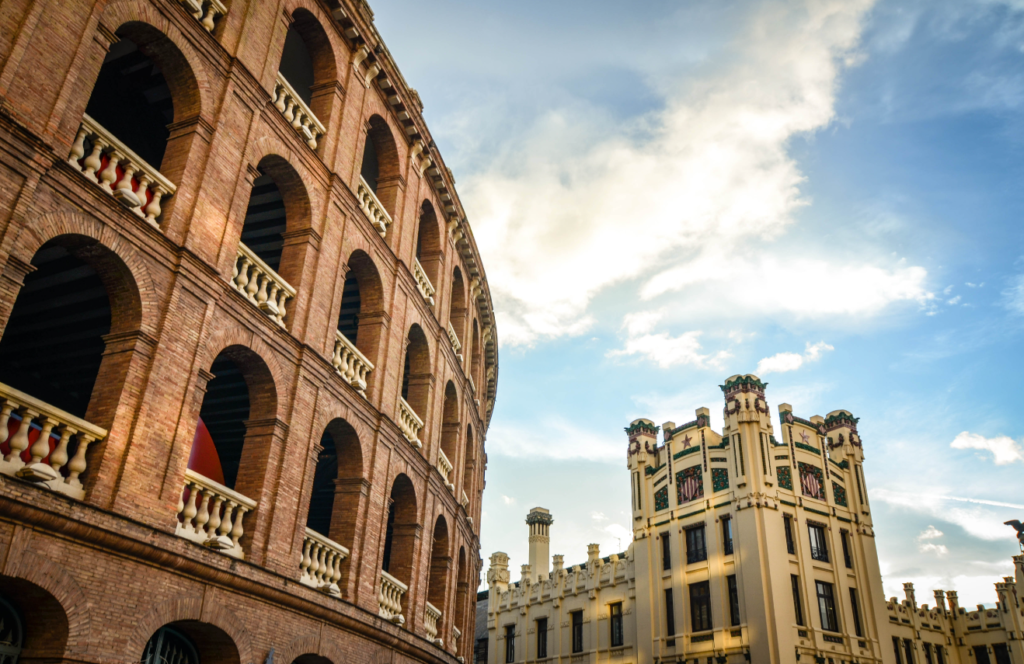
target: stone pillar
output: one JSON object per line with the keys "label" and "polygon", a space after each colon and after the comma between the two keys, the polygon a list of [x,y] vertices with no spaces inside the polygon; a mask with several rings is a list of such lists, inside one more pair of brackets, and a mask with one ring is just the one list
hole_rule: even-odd
{"label": "stone pillar", "polygon": [[539,507],[535,507],[529,513],[526,520],[530,530],[529,539],[529,566],[531,570],[531,580],[539,580],[547,577],[549,570],[548,566],[550,545],[550,525],[554,522],[549,510]]}
{"label": "stone pillar", "polygon": [[907,603],[913,608],[917,609],[916,597],[914,588],[914,584],[910,582],[905,582],[903,585],[905,595]]}

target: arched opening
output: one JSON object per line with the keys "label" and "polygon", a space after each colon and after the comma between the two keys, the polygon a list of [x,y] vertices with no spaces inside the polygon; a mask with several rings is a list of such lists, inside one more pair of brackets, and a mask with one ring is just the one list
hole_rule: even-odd
{"label": "arched opening", "polygon": [[57,599],[46,590],[24,579],[4,576],[0,578],[0,662],[7,664],[28,662],[62,661],[65,657],[69,632],[69,621],[65,610]]}
{"label": "arched opening", "polygon": [[140,664],[240,664],[240,658],[237,647],[232,638],[220,628],[208,623],[195,620],[183,620],[164,625],[153,634],[144,646]]}
{"label": "arched opening", "polygon": [[[104,354],[109,334],[137,331],[141,323],[141,300],[135,280],[123,260],[92,238],[68,234],[45,243],[30,260],[35,270],[26,276],[0,339],[0,382],[97,427],[110,427],[114,420],[132,353]],[[43,419],[33,414],[37,409],[16,395],[10,395],[0,418],[0,451],[3,456],[11,455],[4,467],[5,472],[15,472],[32,460],[36,441],[42,436]],[[63,478],[34,477],[39,481],[52,481],[50,486],[81,498],[78,477],[85,465],[72,475],[74,463],[82,435],[61,443],[61,431],[64,425],[78,426],[56,411],[38,414],[50,417],[49,447],[41,461],[58,469]]]}
{"label": "arched opening", "polygon": [[259,176],[254,180],[240,238],[241,243],[294,288],[298,286],[305,247],[301,244],[286,244],[286,233],[308,228],[311,218],[310,204],[302,178],[287,161],[277,155],[268,155],[259,162],[257,169]]}
{"label": "arched opening", "polygon": [[322,449],[318,456],[306,525],[307,528],[327,537],[347,548],[352,546],[363,481],[363,463],[361,446],[355,429],[343,419],[335,419],[326,427],[320,442]]}
{"label": "arched opening", "polygon": [[397,145],[390,128],[385,120],[378,115],[373,115],[368,122],[368,128],[361,163],[360,174],[367,187],[376,197],[385,211],[394,218],[401,185],[400,168]]}
{"label": "arched opening", "polygon": [[436,520],[432,536],[430,566],[427,587],[427,601],[442,615],[437,620],[436,630],[435,634],[443,634],[442,625],[444,621],[445,602],[448,585],[448,577],[452,560],[449,551],[449,537],[447,524],[444,516],[440,515]]}
{"label": "arched opening", "polygon": [[404,361],[401,396],[417,416],[424,421],[427,411],[431,373],[429,348],[425,334],[418,324],[412,324],[407,339],[407,346]]}
{"label": "arched opening", "polygon": [[439,283],[439,276],[442,260],[442,246],[441,239],[442,235],[439,225],[438,219],[433,207],[429,201],[424,201],[421,207],[416,242],[416,259],[419,263],[431,285],[436,287]]}
{"label": "arched opening", "polygon": [[[330,112],[330,84],[337,79],[336,62],[329,38],[317,19],[306,9],[298,9],[294,12],[292,22],[287,31],[278,72],[297,97],[299,102],[311,112],[320,126],[324,124]],[[281,102],[278,106],[290,122],[302,114],[293,107],[297,104],[293,99],[290,105]],[[315,124],[307,122],[305,127],[312,129]],[[310,147],[316,148],[315,141]]]}
{"label": "arched opening", "polygon": [[465,503],[465,508],[468,516],[472,516],[472,511],[471,506],[476,499],[473,478],[474,480],[477,453],[472,424],[467,425],[465,445],[465,461],[463,466],[462,487]]}
{"label": "arched opening", "polygon": [[[338,337],[335,341],[333,362],[335,367],[345,380],[362,393],[373,385],[373,369],[376,365],[378,349],[384,323],[383,292],[379,274],[374,263],[364,251],[356,250],[350,257],[343,287],[337,326]],[[349,352],[353,347],[358,353]]]}
{"label": "arched opening", "polygon": [[466,287],[461,270],[457,265],[453,270],[451,298],[449,305],[449,321],[456,334],[460,349],[460,357],[470,351],[466,346],[466,328],[467,308]]}
{"label": "arched opening", "polygon": [[411,481],[405,474],[401,474],[394,480],[390,496],[381,569],[408,586],[411,580],[414,551],[418,528],[416,494]]}
{"label": "arched opening", "polygon": [[472,327],[472,346],[471,351],[472,355],[471,362],[471,374],[476,392],[474,396],[477,399],[481,399],[485,386],[482,381],[482,350],[479,326],[475,318]]}
{"label": "arched opening", "polygon": [[91,93],[85,113],[92,120],[85,119],[72,150],[72,163],[128,207],[155,223],[161,212],[161,202],[171,195],[184,170],[194,132],[183,132],[172,137],[169,126],[196,116],[200,113],[199,93],[195,78],[185,56],[166,36],[151,26],[137,22],[128,22],[116,31],[117,41],[108,50]]}
{"label": "arched opening", "polygon": [[334,664],[331,660],[325,657],[312,653],[308,653],[298,656],[293,660],[293,664]]}
{"label": "arched opening", "polygon": [[446,483],[453,487],[456,478],[454,469],[458,461],[458,439],[460,428],[458,395],[453,381],[448,381],[445,387],[440,445],[443,459],[447,461],[447,466],[453,469],[444,478]]}
{"label": "arched opening", "polygon": [[473,634],[468,630],[465,622],[469,591],[469,570],[465,548],[460,546],[457,562],[457,579],[455,605],[455,617],[454,624],[462,633],[460,641],[473,643]]}

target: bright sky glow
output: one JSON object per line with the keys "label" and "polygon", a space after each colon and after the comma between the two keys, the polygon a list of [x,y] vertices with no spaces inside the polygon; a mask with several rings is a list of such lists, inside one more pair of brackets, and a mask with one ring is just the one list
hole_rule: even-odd
{"label": "bright sky glow", "polygon": [[517,568],[527,557],[526,511],[539,504],[553,511],[552,553],[563,553],[568,565],[585,559],[588,542],[598,542],[605,553],[626,548],[630,537],[624,426],[637,417],[684,422],[705,405],[720,429],[722,398],[717,385],[730,374],[756,372],[767,379],[770,407],[788,401],[803,418],[845,407],[859,417],[886,594],[901,596],[901,582],[915,581],[920,599],[937,587],[959,590],[962,606],[995,602],[993,583],[1009,573],[1017,544],[1005,520],[1024,517],[1024,415],[1020,405],[1024,306],[1024,2],[1017,0],[699,0],[516,2],[378,0],[373,5],[379,27],[410,83],[420,91],[429,125],[456,180],[481,250],[494,298],[502,346],[498,401],[490,431],[481,556],[503,549]]}

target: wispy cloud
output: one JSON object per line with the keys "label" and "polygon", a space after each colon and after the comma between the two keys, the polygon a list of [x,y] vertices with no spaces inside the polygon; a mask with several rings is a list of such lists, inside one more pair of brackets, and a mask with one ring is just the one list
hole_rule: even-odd
{"label": "wispy cloud", "polygon": [[974,537],[991,541],[1009,539],[1015,537],[1013,531],[1002,523],[1010,517],[1010,510],[1024,510],[1024,505],[970,498],[920,492],[895,491],[883,488],[870,490],[870,499],[880,500],[893,506],[923,514],[935,519],[958,526]]}
{"label": "wispy cloud", "polygon": [[718,369],[731,354],[724,350],[713,353],[704,352],[699,341],[702,331],[689,331],[677,336],[672,336],[667,332],[653,332],[653,329],[662,317],[662,313],[646,311],[626,315],[623,326],[627,331],[628,337],[623,348],[607,352],[607,357],[641,356],[663,368],[681,365],[686,365]]}
{"label": "wispy cloud", "polygon": [[762,376],[772,373],[783,373],[797,370],[805,364],[817,361],[825,352],[834,350],[834,347],[822,341],[815,344],[807,342],[804,354],[783,352],[759,361],[757,368],[757,375]]}
{"label": "wispy cloud", "polygon": [[927,529],[919,534],[917,538],[919,551],[923,553],[933,553],[940,556],[948,554],[948,548],[943,544],[932,541],[944,536],[944,533],[940,531],[932,525],[929,525]]}
{"label": "wispy cloud", "polygon": [[992,454],[993,460],[996,465],[1007,465],[1019,461],[1024,462],[1024,448],[1018,442],[1007,436],[998,436],[994,438],[990,438],[964,431],[957,435],[949,446],[955,449],[972,449],[986,451]]}
{"label": "wispy cloud", "polygon": [[1003,305],[1014,314],[1024,315],[1024,275],[1016,275],[1010,282],[1006,289],[1002,290]]}
{"label": "wispy cloud", "polygon": [[582,428],[578,424],[559,417],[549,417],[539,421],[521,425],[509,424],[493,429],[487,441],[487,448],[490,455],[520,458],[568,460],[583,459],[605,463],[620,462],[626,457],[626,446],[623,438],[603,432],[595,433]]}

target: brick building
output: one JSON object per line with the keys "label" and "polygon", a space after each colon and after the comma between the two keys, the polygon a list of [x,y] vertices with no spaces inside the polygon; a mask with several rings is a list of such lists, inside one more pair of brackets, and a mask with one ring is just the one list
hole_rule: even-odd
{"label": "brick building", "polygon": [[406,83],[372,22],[373,13],[363,0],[153,0],[87,1],[5,0],[0,6],[0,522],[0,658],[26,661],[231,663],[453,662],[472,650],[479,557],[479,518],[486,460],[482,445],[497,391],[497,340],[487,279],[453,181],[424,123],[420,98]]}

